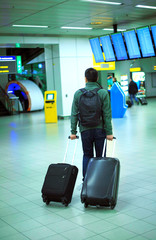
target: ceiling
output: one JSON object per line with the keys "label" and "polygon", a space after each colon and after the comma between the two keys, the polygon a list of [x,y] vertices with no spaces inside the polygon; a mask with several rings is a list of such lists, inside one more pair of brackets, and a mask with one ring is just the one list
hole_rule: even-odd
{"label": "ceiling", "polygon": [[[103,35],[107,33],[111,33],[111,31],[104,31],[103,28],[112,28],[113,25],[117,24],[117,28],[129,29],[147,25],[156,24],[156,9],[148,9],[138,8],[134,7],[138,4],[141,4],[151,6],[156,6],[156,0],[106,0],[109,1],[118,2],[122,2],[122,5],[117,6],[112,5],[108,5],[86,2],[79,0],[0,0],[0,35],[16,35],[20,36],[27,35],[62,36],[78,36],[91,37],[96,36]],[[27,25],[45,25],[49,28],[33,28],[13,27],[12,24]],[[75,27],[92,27],[92,30],[73,30],[61,29],[62,26]]]}

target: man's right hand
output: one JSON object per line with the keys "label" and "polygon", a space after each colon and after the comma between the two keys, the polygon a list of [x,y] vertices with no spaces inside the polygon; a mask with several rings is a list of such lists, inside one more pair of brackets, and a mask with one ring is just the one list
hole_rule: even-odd
{"label": "man's right hand", "polygon": [[108,135],[106,136],[107,140],[108,140],[112,141],[113,139],[113,135]]}
{"label": "man's right hand", "polygon": [[76,139],[76,135],[75,134],[71,134],[70,137],[71,140],[75,140]]}

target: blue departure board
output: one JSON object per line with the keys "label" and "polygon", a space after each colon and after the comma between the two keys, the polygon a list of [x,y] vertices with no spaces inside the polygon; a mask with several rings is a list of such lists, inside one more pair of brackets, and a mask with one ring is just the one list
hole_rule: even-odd
{"label": "blue departure board", "polygon": [[99,40],[98,38],[92,38],[94,39],[90,39],[90,44],[92,49],[92,53],[93,52],[96,63],[103,62],[104,62],[104,58],[102,52],[102,51]]}
{"label": "blue departure board", "polygon": [[150,57],[155,56],[154,48],[153,46],[151,37],[149,27],[147,26],[148,27],[137,28],[136,31],[137,31],[138,39],[139,41],[142,54],[143,57]]}
{"label": "blue departure board", "polygon": [[141,58],[141,55],[137,39],[136,35],[135,30],[129,30],[123,33],[124,35],[125,40],[129,56],[130,59]]}
{"label": "blue departure board", "polygon": [[156,25],[152,25],[151,28],[153,38],[155,46],[156,49]]}
{"label": "blue departure board", "polygon": [[126,50],[124,43],[123,38],[121,33],[113,33],[115,34],[111,34],[112,41],[114,46],[115,51],[117,60],[127,60],[128,58]]}
{"label": "blue departure board", "polygon": [[105,59],[107,62],[110,61],[114,61],[116,60],[114,52],[112,45],[111,40],[109,35],[104,36],[100,37],[100,38],[102,45],[105,57]]}

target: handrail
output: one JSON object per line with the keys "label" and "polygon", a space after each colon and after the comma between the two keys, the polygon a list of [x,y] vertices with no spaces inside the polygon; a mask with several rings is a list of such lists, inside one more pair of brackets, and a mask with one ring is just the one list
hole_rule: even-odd
{"label": "handrail", "polygon": [[[13,114],[17,112],[19,112],[19,108],[18,111],[13,108],[14,103],[15,99],[14,98],[10,99],[12,98],[9,98],[9,96],[0,85],[0,100],[8,112],[9,114]],[[19,102],[18,105],[19,107]]]}

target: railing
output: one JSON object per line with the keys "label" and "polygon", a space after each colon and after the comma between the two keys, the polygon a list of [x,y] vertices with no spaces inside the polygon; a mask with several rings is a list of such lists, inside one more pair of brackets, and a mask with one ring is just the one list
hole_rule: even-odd
{"label": "railing", "polygon": [[19,113],[19,98],[17,97],[12,97],[10,98],[8,94],[4,91],[4,90],[0,85],[0,101],[4,106],[10,115],[17,114]]}

